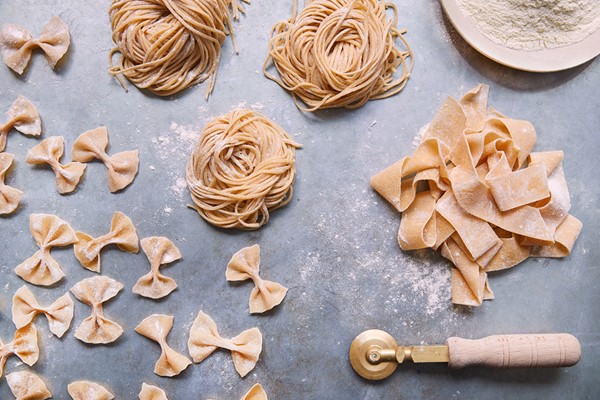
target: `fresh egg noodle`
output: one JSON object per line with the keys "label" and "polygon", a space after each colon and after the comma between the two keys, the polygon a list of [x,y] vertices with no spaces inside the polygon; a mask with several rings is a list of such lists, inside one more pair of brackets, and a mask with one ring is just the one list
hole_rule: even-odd
{"label": "fresh egg noodle", "polygon": [[[369,100],[387,98],[400,92],[406,84],[413,66],[412,50],[402,35],[405,31],[397,30],[397,10],[394,4],[378,0],[311,0],[302,11],[298,12],[295,0],[292,17],[274,25],[268,47],[268,55],[262,70],[266,77],[276,82],[283,88],[291,93],[297,106],[304,111],[314,111],[319,109],[345,107],[351,109],[360,107]],[[278,77],[267,71],[271,61],[278,73]],[[387,10],[393,11],[393,18],[389,21],[386,14]],[[403,48],[396,47],[399,41]]]}
{"label": "fresh egg noodle", "polygon": [[[125,87],[121,74],[140,89],[147,89],[160,96],[168,96],[179,92],[197,83],[210,79],[205,97],[210,95],[214,87],[221,54],[221,46],[227,35],[233,35],[231,19],[238,19],[240,12],[244,12],[237,0],[113,0],[109,12],[113,32],[112,37],[116,47],[109,54],[110,73],[116,76],[120,83]],[[121,55],[117,63],[113,65],[113,59],[116,52]]]}
{"label": "fresh egg noodle", "polygon": [[193,150],[187,165],[186,178],[197,212],[208,222],[221,228],[237,228],[245,230],[257,229],[269,221],[269,212],[287,204],[291,200],[295,175],[295,149],[300,147],[282,128],[261,114],[250,110],[236,109],[227,114],[216,117],[206,125],[196,146]]}

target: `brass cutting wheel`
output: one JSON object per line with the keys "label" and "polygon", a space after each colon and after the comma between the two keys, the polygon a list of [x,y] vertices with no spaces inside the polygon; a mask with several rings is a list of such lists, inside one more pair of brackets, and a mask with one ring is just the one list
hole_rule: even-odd
{"label": "brass cutting wheel", "polygon": [[351,344],[349,354],[350,361],[353,368],[357,374],[366,379],[373,380],[379,380],[384,379],[391,375],[396,369],[398,362],[382,362],[379,358],[383,350],[384,352],[395,351],[398,347],[394,338],[386,332],[374,329],[365,331],[356,337]]}

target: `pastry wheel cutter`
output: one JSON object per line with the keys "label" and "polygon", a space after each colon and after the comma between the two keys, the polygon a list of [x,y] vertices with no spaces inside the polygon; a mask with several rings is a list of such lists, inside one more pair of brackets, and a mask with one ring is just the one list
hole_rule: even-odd
{"label": "pastry wheel cutter", "polygon": [[444,345],[399,346],[393,337],[386,332],[374,329],[363,332],[354,339],[349,349],[349,358],[354,371],[363,378],[371,380],[381,380],[391,375],[399,364],[410,362],[415,363],[447,363],[450,368],[460,368],[468,366],[482,366],[496,368],[527,368],[550,367],[567,367],[575,365],[581,357],[581,347],[578,339],[569,334],[534,334],[496,335],[476,340],[472,340],[455,337],[448,338]]}

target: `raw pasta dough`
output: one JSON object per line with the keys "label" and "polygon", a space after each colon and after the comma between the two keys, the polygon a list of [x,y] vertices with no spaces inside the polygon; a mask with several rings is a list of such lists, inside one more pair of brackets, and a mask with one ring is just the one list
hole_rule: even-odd
{"label": "raw pasta dough", "polygon": [[123,330],[121,326],[105,317],[103,311],[103,303],[116,296],[123,287],[121,283],[105,276],[95,276],[81,281],[71,288],[71,291],[78,300],[88,305],[92,308],[92,314],[83,321],[76,330],[75,337],[83,342],[93,344],[104,344],[111,343],[118,339],[122,334]]}
{"label": "raw pasta dough", "polygon": [[160,376],[171,377],[178,375],[190,365],[191,361],[185,356],[175,351],[167,344],[166,339],[173,326],[174,317],[172,316],[157,314],[153,314],[143,320],[135,329],[137,333],[150,339],[158,343],[161,348],[161,355],[155,364],[154,373]]}
{"label": "raw pasta dough", "polygon": [[59,60],[64,56],[68,49],[70,44],[70,37],[68,29],[64,22],[57,16],[53,16],[44,28],[39,38],[34,40],[30,34],[24,27],[13,24],[5,24],[0,32],[0,47],[5,64],[19,75],[23,73],[29,62],[33,51],[38,46],[45,54],[48,64],[54,69]]}
{"label": "raw pasta dough", "polygon": [[69,384],[68,387],[68,392],[73,400],[110,400],[114,399],[114,395],[108,391],[105,387],[96,383],[87,381],[77,381]]}
{"label": "raw pasta dough", "polygon": [[76,257],[83,267],[91,271],[100,273],[101,268],[101,261],[100,254],[103,248],[111,244],[115,244],[121,250],[125,252],[138,253],[139,249],[138,238],[135,228],[131,220],[122,213],[118,211],[114,213],[111,223],[111,229],[107,234],[94,238],[83,232],[77,232],[77,241],[74,246],[74,252]]}
{"label": "raw pasta dough", "polygon": [[166,394],[163,390],[156,386],[150,385],[143,383],[142,385],[142,389],[138,395],[139,400],[168,400]]}
{"label": "raw pasta dough", "polygon": [[177,283],[171,278],[165,276],[160,273],[160,265],[169,264],[181,258],[181,254],[175,245],[167,237],[149,237],[141,240],[141,246],[151,265],[151,271],[147,274],[141,277],[133,287],[133,292],[142,296],[155,299],[165,297],[177,288]]}
{"label": "raw pasta dough", "polygon": [[23,192],[5,184],[5,179],[7,172],[10,168],[14,159],[14,155],[7,153],[0,153],[0,215],[4,215],[9,214],[16,210],[21,200]]}
{"label": "raw pasta dough", "polygon": [[56,176],[56,183],[57,189],[60,194],[64,194],[73,192],[79,183],[86,169],[86,165],[78,162],[71,162],[65,165],[60,163],[64,150],[64,138],[61,136],[53,136],[44,140],[38,145],[30,149],[27,154],[26,162],[33,165],[49,164]]}
{"label": "raw pasta dough", "polygon": [[3,376],[5,363],[10,355],[15,355],[25,363],[30,366],[34,365],[38,360],[39,356],[39,352],[37,330],[34,324],[32,323],[17,330],[14,335],[13,341],[5,344],[0,340],[0,378]]}
{"label": "raw pasta dough", "polygon": [[12,319],[17,329],[27,326],[33,321],[38,314],[44,314],[47,318],[50,330],[54,335],[60,338],[69,329],[73,316],[74,304],[68,293],[60,297],[50,305],[46,307],[42,307],[37,301],[32,292],[25,285],[16,291],[13,297],[12,314]]}
{"label": "raw pasta dough", "polygon": [[218,348],[230,350],[235,368],[241,377],[246,376],[255,366],[262,350],[262,334],[258,328],[252,328],[244,331],[231,339],[222,338],[219,334],[215,322],[206,314],[200,311],[191,328],[188,343],[189,352],[194,362],[199,363],[212,354]]}
{"label": "raw pasta dough", "polygon": [[6,113],[8,120],[5,124],[0,125],[0,152],[5,150],[8,133],[14,128],[15,129],[23,134],[30,136],[37,136],[41,135],[41,121],[37,109],[28,99],[23,96],[19,96],[13,103]]}
{"label": "raw pasta dough", "polygon": [[[487,109],[488,86],[480,85],[470,91],[459,101],[448,98],[423,134],[423,139],[412,155],[404,158],[375,175],[371,181],[372,187],[402,213],[398,241],[403,251],[429,247],[441,250],[442,255],[454,264],[452,271],[452,303],[475,306],[493,297],[486,273],[513,267],[530,256],[563,257],[568,255],[582,227],[581,222],[569,214],[570,198],[562,166],[563,152],[532,152],[536,139],[535,129],[531,123],[506,117],[492,108]],[[417,189],[424,185],[426,190]]]}
{"label": "raw pasta dough", "polygon": [[244,394],[240,400],[268,400],[267,394],[266,393],[260,384],[256,383],[245,395]]}
{"label": "raw pasta dough", "polygon": [[227,281],[243,281],[249,279],[253,281],[255,286],[250,294],[249,305],[250,313],[262,313],[268,311],[281,303],[285,297],[288,289],[277,283],[264,280],[259,276],[260,260],[260,245],[252,245],[254,246],[244,248],[234,254],[227,266],[226,277]]}
{"label": "raw pasta dough", "polygon": [[268,222],[270,212],[289,203],[292,197],[295,174],[295,149],[301,147],[279,126],[264,116],[251,110],[237,109],[213,119],[204,128],[200,139],[193,151],[187,165],[186,175],[188,187],[200,216],[213,225],[223,228],[256,229]]}
{"label": "raw pasta dough", "polygon": [[43,214],[31,214],[29,219],[30,225],[30,230],[35,241],[40,248],[37,252],[15,268],[15,273],[24,280],[35,285],[46,286],[50,286],[60,281],[64,277],[64,273],[56,260],[51,256],[50,251],[52,247],[58,247],[67,246],[76,242],[76,235],[74,230],[70,227],[68,223],[53,215]]}
{"label": "raw pasta dough", "polygon": [[[294,10],[290,19],[276,24],[273,28],[268,48],[269,53],[263,67],[264,75],[291,93],[297,106],[304,111],[315,111],[319,109],[343,107],[352,109],[360,107],[369,100],[386,98],[400,92],[406,84],[413,66],[412,50],[402,36],[404,32],[397,29],[397,11],[394,4],[378,0],[311,0],[301,12],[297,12],[297,0],[294,0]],[[271,60],[278,71],[279,77],[270,74],[266,69]],[[391,9],[394,14],[393,20],[387,20],[386,9]],[[397,48],[397,40],[401,41],[404,49]],[[398,68],[402,73],[395,77]]]}
{"label": "raw pasta dough", "polygon": [[[117,47],[111,51],[109,57],[111,66],[109,72],[117,77],[125,88],[120,76],[122,74],[140,89],[148,89],[160,96],[166,96],[180,92],[190,86],[210,78],[206,96],[210,95],[214,86],[221,53],[221,46],[228,34],[232,33],[231,26],[230,7],[234,19],[238,19],[239,12],[243,10],[236,0],[158,0],[154,1],[140,0],[113,0],[109,12],[113,32],[112,37]],[[111,63],[114,53],[120,53],[121,57],[116,66]]]}
{"label": "raw pasta dough", "polygon": [[240,399],[243,400],[268,400],[267,394],[266,393],[263,388],[260,384],[256,384]]}
{"label": "raw pasta dough", "polygon": [[35,374],[27,371],[18,371],[10,374],[6,376],[7,383],[16,400],[43,400],[51,398],[52,395],[41,378]]}
{"label": "raw pasta dough", "polygon": [[103,162],[107,169],[109,190],[113,193],[123,189],[131,184],[138,172],[139,164],[139,150],[125,151],[110,156],[105,152],[108,145],[108,135],[107,128],[103,126],[86,132],[80,135],[76,140],[73,146],[72,153],[73,160],[78,162],[85,163],[97,159]]}

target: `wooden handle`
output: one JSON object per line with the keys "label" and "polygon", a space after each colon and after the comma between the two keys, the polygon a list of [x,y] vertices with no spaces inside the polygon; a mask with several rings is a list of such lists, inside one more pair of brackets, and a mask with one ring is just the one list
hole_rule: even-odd
{"label": "wooden handle", "polygon": [[581,354],[580,342],[573,336],[569,334],[525,334],[523,335],[496,335],[477,340],[471,340],[454,337],[449,338],[447,342],[449,353],[449,361],[448,365],[452,368],[460,368],[475,365],[497,368],[525,368],[548,367],[567,367],[575,365],[579,361]]}

